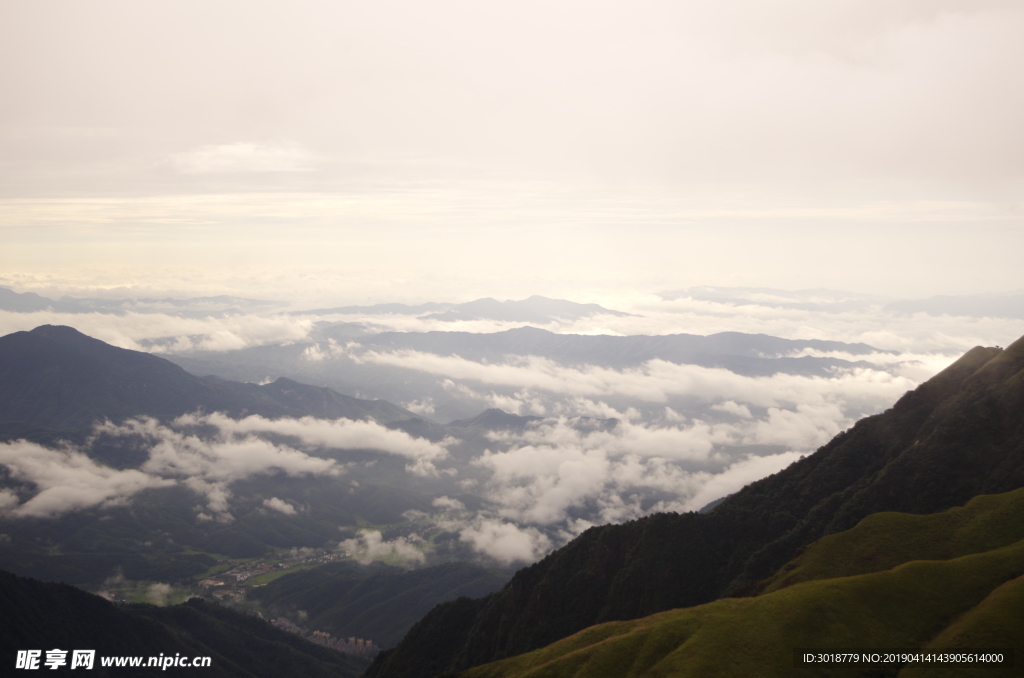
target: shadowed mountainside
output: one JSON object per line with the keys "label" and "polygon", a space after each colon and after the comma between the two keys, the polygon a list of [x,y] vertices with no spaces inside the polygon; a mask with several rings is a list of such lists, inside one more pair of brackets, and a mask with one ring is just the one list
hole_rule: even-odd
{"label": "shadowed mountainside", "polygon": [[846,530],[873,512],[894,511],[923,514],[961,505],[978,494],[1004,492],[1024,486],[1024,342],[1023,338],[1005,349],[975,347],[943,372],[901,398],[888,412],[863,419],[813,454],[778,473],[749,485],[705,514],[659,514],[625,524],[594,527],[543,560],[518,572],[503,589],[480,600],[463,599],[439,606],[418,623],[395,649],[378,657],[366,675],[375,678],[426,678],[446,671],[459,670],[537,649],[600,622],[634,619],[665,610],[703,604],[724,596],[756,591],[760,582],[790,560],[798,549],[826,535]]}
{"label": "shadowed mountainside", "polygon": [[173,656],[177,653],[187,657],[208,656],[212,659],[210,667],[173,667],[173,675],[250,678],[288,675],[318,677],[355,678],[366,665],[364,661],[312,643],[274,627],[266,621],[199,600],[163,608],[150,605],[117,606],[100,597],[64,584],[45,583],[0,571],[0,602],[4,611],[0,618],[0,654],[5,665],[13,668],[17,650],[33,649],[48,650],[94,649],[97,653],[94,668],[88,674],[100,676],[149,675],[161,669],[102,668],[99,659],[105,656]]}
{"label": "shadowed mountainside", "polygon": [[500,574],[469,563],[457,562],[409,571],[404,569],[377,564],[371,570],[351,562],[340,562],[286,575],[252,591],[249,598],[259,602],[275,616],[282,614],[293,618],[300,609],[307,614],[305,624],[312,628],[323,629],[339,637],[358,636],[372,638],[377,645],[387,648],[395,645],[415,622],[439,602],[456,599],[461,596],[474,597],[485,595],[497,589],[509,579],[507,574]]}

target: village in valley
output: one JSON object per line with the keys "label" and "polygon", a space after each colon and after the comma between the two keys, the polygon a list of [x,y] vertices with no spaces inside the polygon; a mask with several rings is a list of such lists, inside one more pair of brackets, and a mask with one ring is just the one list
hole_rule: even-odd
{"label": "village in valley", "polygon": [[[218,559],[217,564],[193,587],[171,587],[165,584],[131,581],[119,576],[110,577],[98,594],[113,602],[126,603],[130,602],[175,603],[198,597],[234,607],[265,619],[263,613],[245,604],[247,590],[267,583],[292,570],[309,568],[346,559],[351,555],[343,550],[332,551],[324,549],[295,548],[266,556],[247,559]],[[382,649],[371,640],[353,637],[337,638],[325,631],[307,628],[283,616],[268,620],[278,628],[300,636],[310,641],[348,654],[372,657]]]}
{"label": "village in valley", "polygon": [[[243,561],[226,559],[218,562],[231,568],[218,575],[202,579],[199,583],[204,592],[203,597],[210,597],[223,603],[241,605],[245,600],[245,589],[264,584],[268,580],[298,567],[309,567],[338,561],[348,556],[347,552],[332,552],[319,549],[293,549],[289,552],[266,557]],[[305,638],[310,641],[348,654],[372,656],[381,650],[371,640],[353,637],[345,638],[336,638],[325,631],[308,629],[282,616],[270,620],[276,627]],[[257,615],[263,619],[263,614],[257,610]],[[272,575],[267,578],[260,575]]]}

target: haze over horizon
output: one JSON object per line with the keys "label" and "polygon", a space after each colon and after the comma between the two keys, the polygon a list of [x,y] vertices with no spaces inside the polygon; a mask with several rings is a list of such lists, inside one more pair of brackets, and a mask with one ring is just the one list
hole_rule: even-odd
{"label": "haze over horizon", "polygon": [[315,1],[257,6],[233,0],[212,3],[43,0],[0,7],[0,239],[0,285],[53,296],[180,297],[229,294],[315,306],[549,296],[610,305],[616,296],[704,285],[845,290],[904,298],[1016,291],[1024,287],[1020,274],[1024,94],[1011,84],[1023,59],[1024,7],[1004,0],[903,0],[899,2],[671,2],[484,5],[453,0],[425,5],[398,0],[367,5]]}

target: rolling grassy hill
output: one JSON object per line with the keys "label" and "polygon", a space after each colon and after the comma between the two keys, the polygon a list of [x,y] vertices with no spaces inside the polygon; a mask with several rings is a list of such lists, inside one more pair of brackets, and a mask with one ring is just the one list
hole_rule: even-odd
{"label": "rolling grassy hill", "polygon": [[[818,540],[770,581],[762,595],[751,598],[726,598],[700,606],[664,612],[641,619],[594,626],[543,649],[471,669],[459,675],[463,678],[522,678],[675,676],[680,678],[714,676],[874,675],[885,675],[884,668],[793,667],[793,648],[1011,648],[1024,653],[1024,520],[1020,520],[1024,489],[1009,493],[978,497],[962,507],[927,516],[887,513],[871,515],[853,529]],[[1020,668],[907,666],[898,676],[1020,676]]]}

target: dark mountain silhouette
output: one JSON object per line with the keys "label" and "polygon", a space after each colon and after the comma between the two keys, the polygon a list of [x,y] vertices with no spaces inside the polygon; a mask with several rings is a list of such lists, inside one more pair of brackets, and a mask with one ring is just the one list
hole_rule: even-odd
{"label": "dark mountain silhouette", "polygon": [[757,591],[759,583],[792,558],[799,549],[823,536],[849,529],[866,516],[882,510],[927,514],[963,504],[978,494],[1006,492],[1024,486],[1024,337],[1005,349],[976,347],[934,378],[902,397],[889,411],[863,419],[813,454],[778,473],[747,486],[705,514],[659,514],[625,524],[594,527],[543,560],[518,572],[503,589],[480,600],[462,599],[436,607],[416,625],[395,649],[378,657],[367,673],[368,678],[426,678],[446,671],[459,670],[540,648],[599,622],[639,618],[659,611],[696,605],[725,596]]}
{"label": "dark mountain silhouette", "polygon": [[97,651],[93,669],[85,674],[99,676],[140,676],[160,672],[159,668],[102,668],[101,657],[122,656],[140,657],[163,656],[211,657],[210,667],[175,667],[168,672],[175,675],[249,678],[274,676],[357,677],[366,662],[310,642],[276,628],[264,620],[196,599],[180,605],[160,608],[150,605],[115,605],[100,597],[65,584],[45,583],[0,571],[0,599],[4,612],[0,617],[0,656],[8,671],[13,669],[18,650],[43,650],[39,668],[45,670],[46,651],[56,648],[67,650],[68,667],[73,649],[91,649]]}
{"label": "dark mountain silhouette", "polygon": [[77,430],[103,419],[120,420],[134,416],[171,417],[198,410],[221,411],[235,417],[254,414],[272,417],[307,415],[328,418],[373,419],[385,424],[420,417],[388,402],[363,400],[283,378],[266,385],[225,381],[215,377],[199,378],[163,358],[145,353],[114,347],[69,327],[45,325],[27,332],[17,332],[0,338],[0,422],[15,422],[62,430]]}

